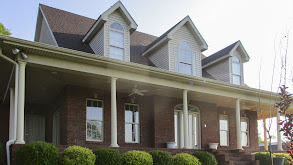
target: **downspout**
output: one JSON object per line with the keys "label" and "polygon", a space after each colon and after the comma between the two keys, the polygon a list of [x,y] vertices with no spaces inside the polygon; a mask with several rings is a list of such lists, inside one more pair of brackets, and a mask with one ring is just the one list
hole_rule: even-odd
{"label": "downspout", "polygon": [[13,133],[13,138],[8,141],[7,141],[6,145],[7,161],[7,165],[10,165],[10,145],[16,141],[16,132],[17,116],[17,110],[18,104],[17,106],[18,98],[18,73],[19,67],[18,63],[13,60],[2,54],[2,50],[0,47],[0,57],[9,62],[15,65],[15,92],[14,109],[14,126],[13,130],[14,134]]}

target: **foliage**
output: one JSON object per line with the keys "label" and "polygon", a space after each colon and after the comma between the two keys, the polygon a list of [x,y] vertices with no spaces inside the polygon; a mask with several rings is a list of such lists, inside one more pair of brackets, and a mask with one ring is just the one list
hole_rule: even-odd
{"label": "foliage", "polygon": [[16,154],[16,164],[19,165],[33,165],[37,164],[48,165],[53,165],[58,164],[59,156],[59,151],[57,147],[52,144],[45,142],[36,142],[34,143],[29,143],[24,145],[20,147]]}
{"label": "foliage", "polygon": [[84,147],[78,146],[71,146],[67,148],[66,148],[62,154],[62,164],[65,165],[94,165],[95,163],[96,157],[90,149]]}
{"label": "foliage", "polygon": [[217,165],[218,163],[214,155],[208,152],[204,151],[197,151],[199,152],[194,152],[192,155],[198,158],[199,160],[202,164],[203,165]]}
{"label": "foliage", "polygon": [[258,144],[263,144],[265,142],[261,139],[262,138],[258,136]]}
{"label": "foliage", "polygon": [[165,151],[155,150],[151,151],[148,153],[151,154],[153,159],[153,164],[156,165],[172,165],[173,163],[173,159],[170,153]]}
{"label": "foliage", "polygon": [[96,165],[105,165],[103,164],[110,165],[122,165],[123,163],[123,158],[122,154],[118,151],[114,149],[110,148],[100,148],[93,151],[94,155],[95,153],[96,159]]}
{"label": "foliage", "polygon": [[289,154],[285,153],[274,153],[273,155],[276,157],[285,157],[284,164],[282,165],[290,165],[291,163],[290,162],[290,158]]}
{"label": "foliage", "polygon": [[[258,152],[256,153],[255,154],[255,158],[256,160],[260,160],[260,165],[268,165],[272,164],[270,156],[270,153],[268,152]],[[275,157],[273,154],[272,157]]]}
{"label": "foliage", "polygon": [[0,24],[0,34],[9,35],[11,35],[10,31],[7,29],[5,27],[1,22]]}
{"label": "foliage", "polygon": [[151,165],[153,164],[153,160],[151,155],[150,154],[143,151],[141,151],[131,150],[133,151],[129,151],[125,153],[123,157],[124,161],[124,165]]}
{"label": "foliage", "polygon": [[197,157],[196,159],[196,157],[186,153],[182,153],[178,154],[177,153],[174,157],[173,155],[174,165],[201,165],[201,163]]}

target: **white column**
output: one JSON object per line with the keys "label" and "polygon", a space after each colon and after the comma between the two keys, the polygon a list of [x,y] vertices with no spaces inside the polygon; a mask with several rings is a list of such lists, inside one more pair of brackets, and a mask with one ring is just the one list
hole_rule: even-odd
{"label": "white column", "polygon": [[237,149],[243,149],[241,145],[241,123],[240,108],[240,99],[237,99],[236,102],[236,124],[237,140]]}
{"label": "white column", "polygon": [[189,146],[189,141],[188,137],[189,139],[188,132],[188,111],[187,96],[187,90],[183,90],[183,119],[184,135],[184,148],[188,148]]}
{"label": "white column", "polygon": [[117,108],[116,101],[117,103],[116,96],[116,82],[117,78],[113,78],[112,76],[111,81],[111,143],[110,147],[119,147],[117,143]]}
{"label": "white column", "polygon": [[183,122],[182,118],[183,120],[182,115],[182,111],[181,111],[178,113],[179,117],[179,148],[183,148],[184,146],[184,132]]}
{"label": "white column", "polygon": [[277,109],[277,149],[278,151],[282,151],[283,150],[282,147],[282,142],[280,129],[281,129],[279,124],[280,122],[280,116],[279,109]]}
{"label": "white column", "polygon": [[15,143],[18,144],[25,144],[24,137],[24,114],[25,96],[25,74],[26,62],[23,62],[19,61],[19,77],[18,100],[18,108],[17,125],[17,138]]}
{"label": "white column", "polygon": [[14,115],[15,100],[15,96],[14,89],[12,88],[10,88],[10,108],[9,123],[9,140],[13,139],[14,135],[14,117],[15,113]]}

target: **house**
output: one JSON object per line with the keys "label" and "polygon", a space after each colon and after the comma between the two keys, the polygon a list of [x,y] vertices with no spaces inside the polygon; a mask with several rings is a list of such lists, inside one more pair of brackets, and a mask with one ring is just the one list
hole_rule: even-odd
{"label": "house", "polygon": [[269,107],[272,93],[244,86],[243,63],[249,61],[249,57],[242,43],[238,41],[207,57],[202,54],[209,46],[188,15],[159,37],[136,31],[138,24],[119,0],[96,20],[40,4],[38,15],[34,42],[6,36],[0,35],[0,70],[1,74],[0,85],[1,102],[0,106],[1,116],[1,129],[4,133],[0,140],[3,144],[7,144],[8,151],[11,144],[12,156],[19,145],[36,141],[45,141],[54,143],[61,148],[70,145],[79,145],[91,148],[104,147],[116,147],[120,150],[166,148],[168,142],[175,142],[175,147],[180,151],[208,150],[208,143],[219,143],[219,150],[243,149],[247,151],[259,151],[257,126],[259,99],[263,107]]}

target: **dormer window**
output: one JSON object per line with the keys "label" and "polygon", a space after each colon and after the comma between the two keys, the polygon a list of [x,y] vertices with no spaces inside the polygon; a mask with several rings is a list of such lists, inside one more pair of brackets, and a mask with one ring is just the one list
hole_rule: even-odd
{"label": "dormer window", "polygon": [[232,83],[237,85],[241,85],[241,72],[240,61],[237,57],[233,56],[232,59]]}
{"label": "dormer window", "polygon": [[175,48],[175,71],[181,73],[189,75],[193,75],[196,76],[196,53],[194,52],[192,52],[192,50],[188,42],[187,42],[184,41],[179,44],[179,48]]}
{"label": "dormer window", "polygon": [[112,23],[110,26],[110,57],[116,59],[120,60],[124,60],[124,31],[122,26],[118,23]]}

